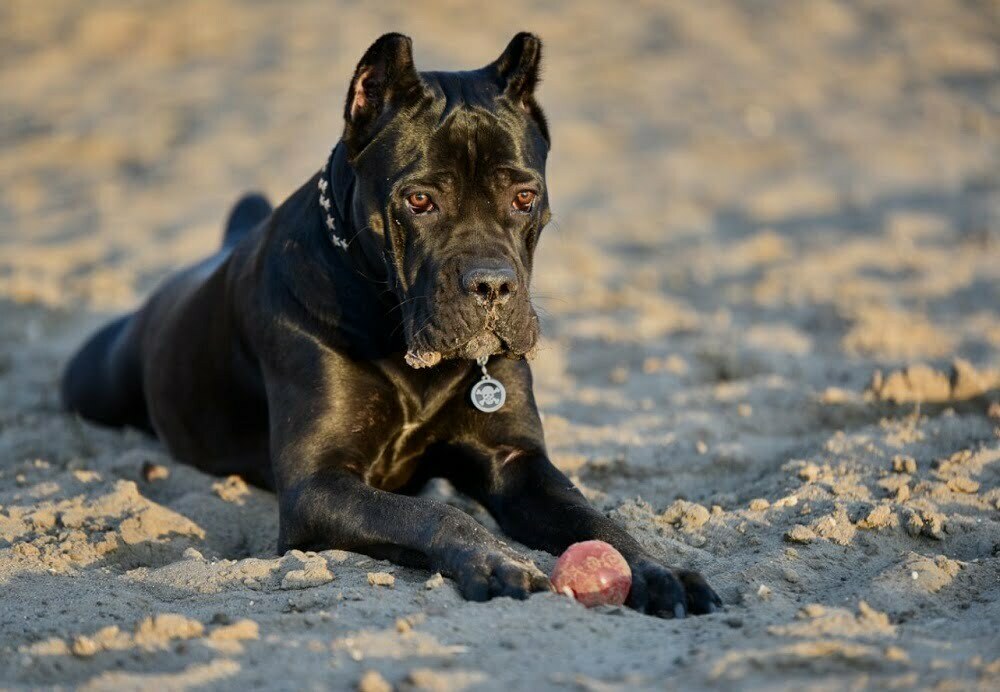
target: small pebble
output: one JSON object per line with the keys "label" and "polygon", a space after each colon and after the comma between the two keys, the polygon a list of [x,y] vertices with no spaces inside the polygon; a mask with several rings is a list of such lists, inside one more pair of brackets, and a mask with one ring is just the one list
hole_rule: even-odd
{"label": "small pebble", "polygon": [[784,534],[784,539],[787,541],[797,543],[807,544],[816,539],[816,533],[810,528],[800,524],[797,524]]}
{"label": "small pebble", "polygon": [[391,574],[384,572],[368,572],[367,577],[369,585],[376,586],[393,587],[395,582],[395,577]]}
{"label": "small pebble", "polygon": [[170,474],[170,470],[165,466],[148,461],[144,461],[141,471],[143,479],[147,482],[152,482],[158,480],[165,480],[169,478]]}
{"label": "small pebble", "polygon": [[374,670],[368,670],[361,677],[357,685],[358,692],[392,692],[392,686],[381,674]]}
{"label": "small pebble", "polygon": [[438,588],[444,584],[444,578],[440,573],[436,573],[425,581],[424,585],[425,589],[430,590]]}
{"label": "small pebble", "polygon": [[905,455],[896,455],[892,460],[892,470],[897,473],[915,474],[917,467],[916,462],[912,457]]}
{"label": "small pebble", "polygon": [[884,653],[885,659],[889,661],[904,662],[908,660],[909,658],[905,650],[897,646],[889,646],[885,648]]}
{"label": "small pebble", "polygon": [[79,657],[89,657],[95,655],[100,649],[97,643],[89,637],[85,636],[79,636],[74,641],[71,649],[73,654]]}
{"label": "small pebble", "polygon": [[949,479],[947,483],[947,487],[954,492],[972,494],[977,492],[980,487],[980,483],[969,478],[960,476]]}
{"label": "small pebble", "polygon": [[989,417],[995,420],[1000,420],[1000,402],[992,402],[989,407],[987,413]]}
{"label": "small pebble", "polygon": [[816,464],[809,463],[799,470],[798,474],[801,479],[809,482],[813,482],[819,477],[821,470]]}
{"label": "small pebble", "polygon": [[805,605],[801,608],[798,614],[800,618],[817,618],[825,615],[826,611],[825,607],[819,604],[813,603]]}

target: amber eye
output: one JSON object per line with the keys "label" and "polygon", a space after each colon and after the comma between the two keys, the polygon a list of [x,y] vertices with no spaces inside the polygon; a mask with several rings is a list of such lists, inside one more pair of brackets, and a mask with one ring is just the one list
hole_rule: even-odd
{"label": "amber eye", "polygon": [[513,208],[519,211],[525,212],[530,211],[536,198],[536,192],[529,190],[521,190],[516,194],[512,204]]}
{"label": "amber eye", "polygon": [[420,214],[428,212],[434,209],[434,204],[432,199],[428,194],[421,192],[414,192],[408,196],[406,200],[409,207],[413,213]]}

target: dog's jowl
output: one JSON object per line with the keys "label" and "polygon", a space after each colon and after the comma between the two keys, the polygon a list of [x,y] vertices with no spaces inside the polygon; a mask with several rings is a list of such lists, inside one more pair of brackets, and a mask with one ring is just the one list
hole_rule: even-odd
{"label": "dog's jowl", "polygon": [[[279,550],[341,548],[443,572],[471,599],[521,597],[551,587],[541,571],[464,512],[415,495],[430,478],[443,477],[487,508],[507,535],[528,546],[557,553],[578,540],[602,539],[619,549],[634,573],[629,605],[650,613],[669,616],[712,612],[722,603],[698,573],[661,565],[618,525],[594,509],[547,457],[527,360],[538,339],[538,320],[529,296],[533,254],[550,213],[544,166],[551,138],[535,95],[542,47],[537,37],[522,33],[488,66],[468,72],[416,72],[409,38],[394,33],[378,38],[359,62],[346,96],[344,134],[318,173],[276,209],[258,194],[245,197],[233,208],[220,252],[168,279],[142,307],[99,330],[75,355],[63,378],[66,407],[100,424],[137,427],[157,436],[177,458],[213,474],[238,474],[277,493],[280,507]],[[485,374],[495,384],[469,395]]]}

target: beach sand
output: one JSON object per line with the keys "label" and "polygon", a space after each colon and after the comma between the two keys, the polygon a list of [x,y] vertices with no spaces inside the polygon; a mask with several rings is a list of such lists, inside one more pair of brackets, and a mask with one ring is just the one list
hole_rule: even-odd
{"label": "beach sand", "polygon": [[[0,11],[0,687],[364,689],[433,689],[998,689],[1000,678],[1000,105],[1000,4],[937,1],[767,3],[429,2],[82,2],[6,0]],[[248,188],[281,200],[316,171],[339,136],[346,81],[367,44],[387,30],[409,33],[422,69],[463,69],[488,63],[521,28],[545,39],[545,78],[539,94],[554,136],[548,175],[554,219],[542,237],[533,286],[546,335],[533,369],[551,455],[601,510],[622,521],[658,559],[702,570],[726,602],[724,613],[665,621],[620,608],[588,610],[556,594],[467,604],[447,579],[340,551],[275,555],[277,520],[274,495],[180,465],[140,433],[99,429],[61,412],[56,389],[62,364],[92,328],[140,302],[168,272],[215,250],[229,205]],[[440,484],[431,491],[496,528],[482,510]],[[526,550],[547,571],[555,558]]]}

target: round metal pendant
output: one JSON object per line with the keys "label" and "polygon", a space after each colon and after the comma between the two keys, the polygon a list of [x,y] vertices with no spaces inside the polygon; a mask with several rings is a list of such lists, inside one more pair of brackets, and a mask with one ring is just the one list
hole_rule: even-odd
{"label": "round metal pendant", "polygon": [[479,410],[486,413],[494,412],[498,410],[504,405],[506,398],[506,392],[504,387],[498,380],[488,377],[484,377],[473,386],[471,390],[471,400],[474,406]]}

